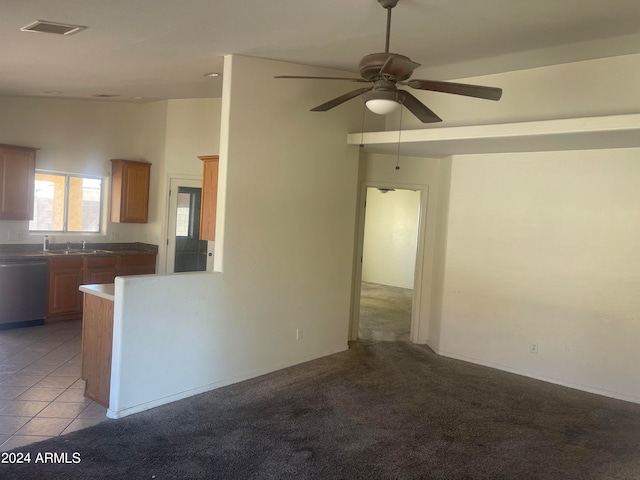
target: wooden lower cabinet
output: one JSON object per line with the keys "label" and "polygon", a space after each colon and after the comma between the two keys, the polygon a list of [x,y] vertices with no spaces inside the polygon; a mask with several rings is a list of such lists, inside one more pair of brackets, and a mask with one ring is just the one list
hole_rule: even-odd
{"label": "wooden lower cabinet", "polygon": [[125,256],[119,256],[116,267],[116,276],[134,275],[153,274],[155,273],[156,259],[156,255],[127,255]]}
{"label": "wooden lower cabinet", "polygon": [[70,319],[81,318],[82,312],[82,293],[78,290],[83,281],[83,257],[58,258],[49,258],[49,265],[48,311],[47,316],[47,321],[69,320]]}
{"label": "wooden lower cabinet", "polygon": [[116,269],[117,257],[111,256],[100,256],[96,257],[86,257],[84,268],[84,284],[104,284],[113,283],[116,275]]}
{"label": "wooden lower cabinet", "polygon": [[76,256],[49,257],[49,278],[47,322],[77,319],[82,318],[83,304],[82,293],[78,290],[81,284],[104,284],[113,283],[116,276],[148,274],[155,274],[156,255],[124,255],[102,256],[80,255]]}

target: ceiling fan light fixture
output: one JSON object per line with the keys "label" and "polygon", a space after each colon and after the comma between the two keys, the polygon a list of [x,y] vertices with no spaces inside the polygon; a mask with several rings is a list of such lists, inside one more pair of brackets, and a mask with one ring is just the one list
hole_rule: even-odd
{"label": "ceiling fan light fixture", "polygon": [[400,102],[398,98],[397,92],[385,91],[374,91],[370,92],[367,92],[364,96],[365,103],[368,109],[374,113],[381,115],[386,115],[393,112],[400,106]]}
{"label": "ceiling fan light fixture", "polygon": [[366,102],[367,108],[374,113],[381,115],[386,115],[396,110],[400,105],[400,103],[396,101],[387,99],[371,99]]}

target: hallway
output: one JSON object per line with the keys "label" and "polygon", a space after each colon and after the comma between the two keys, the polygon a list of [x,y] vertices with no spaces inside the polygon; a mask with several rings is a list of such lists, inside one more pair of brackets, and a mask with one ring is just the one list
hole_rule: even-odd
{"label": "hallway", "polygon": [[409,341],[411,326],[411,314],[413,290],[367,282],[362,282],[361,293],[360,316],[358,339],[367,342],[390,341]]}

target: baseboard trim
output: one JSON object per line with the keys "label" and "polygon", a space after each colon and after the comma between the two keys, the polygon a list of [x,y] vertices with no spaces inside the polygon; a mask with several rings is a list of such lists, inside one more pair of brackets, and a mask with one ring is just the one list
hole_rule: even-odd
{"label": "baseboard trim", "polygon": [[612,391],[578,383],[576,383],[553,377],[545,376],[495,363],[442,350],[430,348],[437,354],[446,357],[484,366],[511,373],[562,386],[586,392],[633,403],[640,404],[640,397],[623,393]]}
{"label": "baseboard trim", "polygon": [[148,402],[125,408],[118,410],[114,410],[108,408],[106,416],[112,419],[122,418],[137,413],[203,393],[254,378],[286,368],[348,350],[348,345],[322,353],[316,356],[306,356],[281,364],[260,369],[244,374],[230,377],[199,387],[180,392],[170,395]]}

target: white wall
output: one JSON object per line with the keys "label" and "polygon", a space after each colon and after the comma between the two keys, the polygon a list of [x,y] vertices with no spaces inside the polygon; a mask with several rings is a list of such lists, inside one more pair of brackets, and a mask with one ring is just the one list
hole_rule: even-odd
{"label": "white wall", "polygon": [[142,150],[144,159],[152,164],[150,176],[148,222],[137,227],[135,240],[160,246],[163,237],[162,233],[165,220],[165,209],[163,203],[163,191],[162,184],[164,176],[166,134],[167,114],[167,101],[149,103],[143,106],[144,118],[144,123],[138,126],[138,133],[142,140]]}
{"label": "white wall", "polygon": [[[480,363],[640,403],[640,353],[637,347],[640,330],[639,312],[640,258],[636,253],[640,240],[639,149],[462,156],[453,158],[442,319],[439,353]],[[539,354],[529,353],[531,342],[538,342]]]}
{"label": "white wall", "polygon": [[363,268],[362,281],[411,289],[414,285],[414,275],[416,259],[420,206],[420,191],[400,189],[383,193],[376,188],[367,188],[367,196],[364,240]]}
{"label": "white wall", "polygon": [[[441,93],[421,91],[407,88],[443,119],[443,123],[429,124],[427,128],[434,128],[461,125],[484,124],[634,113],[640,112],[640,84],[637,80],[640,69],[640,54],[629,55],[591,60],[456,80],[462,82],[503,88],[503,98],[497,102]],[[423,124],[405,110],[402,119],[403,129],[426,128]],[[398,114],[388,115],[387,130],[397,130],[399,123]],[[418,70],[412,77],[422,78]]]}
{"label": "white wall", "polygon": [[[359,149],[345,145],[347,132],[356,128],[361,118],[361,105],[344,105],[326,114],[309,112],[310,108],[342,93],[344,87],[330,82],[304,82],[273,80],[274,74],[315,75],[338,73],[319,69],[250,58],[233,56],[226,58],[222,115],[223,134],[220,140],[220,214],[217,221],[223,242],[223,272],[117,279],[114,328],[114,353],[110,416],[119,416],[252,376],[346,349],[349,318]],[[303,329],[303,339],[295,340],[297,328]]]}
{"label": "white wall", "polygon": [[166,162],[165,169],[168,174],[189,175],[202,176],[202,163],[198,156],[213,155],[219,154],[221,98],[212,98],[210,99],[191,99],[169,100],[167,104],[167,113],[165,154]]}

